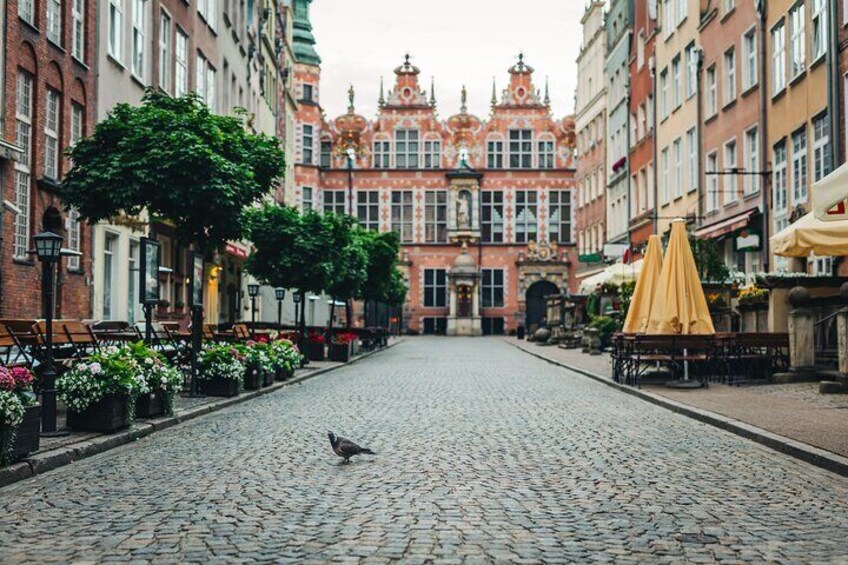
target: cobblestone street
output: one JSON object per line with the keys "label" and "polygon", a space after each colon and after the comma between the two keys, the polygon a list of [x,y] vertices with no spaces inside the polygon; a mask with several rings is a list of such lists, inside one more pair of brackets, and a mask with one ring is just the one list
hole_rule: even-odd
{"label": "cobblestone street", "polygon": [[[391,561],[420,562],[675,562],[846,562],[848,558],[848,481],[716,429],[672,413],[532,357],[498,339],[412,338],[385,352],[323,376],[154,435],[140,441],[0,490],[0,563],[60,561],[257,562]],[[341,466],[328,446],[328,429],[378,451]]]}

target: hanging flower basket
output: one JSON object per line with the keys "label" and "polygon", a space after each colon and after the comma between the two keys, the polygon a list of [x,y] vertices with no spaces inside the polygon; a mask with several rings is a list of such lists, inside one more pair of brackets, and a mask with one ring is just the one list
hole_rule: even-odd
{"label": "hanging flower basket", "polygon": [[112,393],[106,395],[79,411],[73,410],[69,408],[67,416],[67,424],[70,429],[74,430],[92,432],[110,433],[129,428],[133,421],[134,416],[133,411],[135,398],[130,394]]}

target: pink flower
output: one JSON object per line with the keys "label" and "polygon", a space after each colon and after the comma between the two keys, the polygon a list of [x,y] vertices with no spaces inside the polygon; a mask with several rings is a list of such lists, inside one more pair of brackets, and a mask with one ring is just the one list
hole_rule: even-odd
{"label": "pink flower", "polygon": [[16,383],[14,378],[8,369],[4,368],[0,368],[0,390],[10,391],[14,391],[16,387]]}
{"label": "pink flower", "polygon": [[34,376],[30,370],[24,367],[15,367],[10,370],[11,375],[14,379],[17,387],[22,388],[30,386],[34,380]]}

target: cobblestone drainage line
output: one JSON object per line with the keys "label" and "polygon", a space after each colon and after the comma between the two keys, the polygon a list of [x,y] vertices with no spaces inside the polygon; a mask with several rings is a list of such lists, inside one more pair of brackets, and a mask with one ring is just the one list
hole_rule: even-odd
{"label": "cobblestone drainage line", "polygon": [[752,425],[712,412],[690,406],[634,388],[616,383],[610,379],[594,372],[554,360],[524,348],[505,339],[504,342],[529,355],[587,377],[619,391],[636,397],[674,412],[745,438],[815,466],[848,478],[848,458],[774,433]]}
{"label": "cobblestone drainage line", "polygon": [[74,462],[115,448],[127,444],[154,433],[249,400],[279,391],[289,386],[301,383],[312,378],[346,367],[402,343],[404,339],[398,339],[382,348],[367,352],[345,363],[312,371],[305,374],[260,390],[247,392],[236,397],[222,400],[213,404],[202,405],[170,417],[136,423],[130,429],[110,435],[104,435],[47,451],[0,469],[0,488],[47,472]]}

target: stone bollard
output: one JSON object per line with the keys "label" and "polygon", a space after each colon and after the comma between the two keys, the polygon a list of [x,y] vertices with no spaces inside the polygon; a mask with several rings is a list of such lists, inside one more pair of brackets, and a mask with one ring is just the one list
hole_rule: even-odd
{"label": "stone bollard", "polygon": [[840,296],[845,306],[837,313],[838,347],[838,358],[839,364],[838,369],[843,379],[848,378],[848,281],[840,287]]}
{"label": "stone bollard", "polygon": [[788,324],[790,365],[789,372],[775,374],[773,379],[777,382],[795,382],[813,380],[817,379],[815,364],[815,337],[814,333],[815,315],[810,306],[810,293],[805,287],[797,286],[789,291],[788,300],[792,308],[788,315]]}

